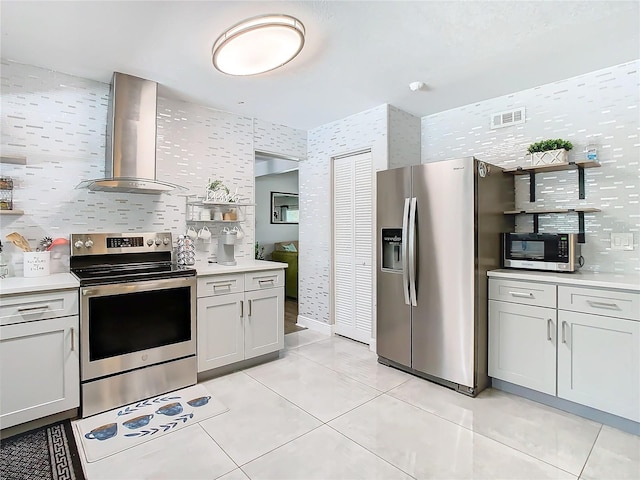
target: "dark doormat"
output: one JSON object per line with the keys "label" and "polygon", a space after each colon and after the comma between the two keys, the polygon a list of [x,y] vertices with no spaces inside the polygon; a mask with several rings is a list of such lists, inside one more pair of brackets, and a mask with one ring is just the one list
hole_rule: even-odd
{"label": "dark doormat", "polygon": [[77,447],[69,419],[64,421],[29,431],[4,439],[0,440],[0,479],[5,480],[21,480],[26,479],[41,480],[85,480]]}

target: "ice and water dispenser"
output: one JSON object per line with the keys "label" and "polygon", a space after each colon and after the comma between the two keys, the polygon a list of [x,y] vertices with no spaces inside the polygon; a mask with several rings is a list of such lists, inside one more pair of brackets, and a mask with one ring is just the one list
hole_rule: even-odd
{"label": "ice and water dispenser", "polygon": [[402,228],[381,228],[382,260],[382,270],[402,272],[402,265],[403,261],[402,256]]}

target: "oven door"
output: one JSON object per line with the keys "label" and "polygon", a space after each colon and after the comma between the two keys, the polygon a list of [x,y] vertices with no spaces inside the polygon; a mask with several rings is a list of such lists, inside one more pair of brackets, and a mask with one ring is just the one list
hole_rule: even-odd
{"label": "oven door", "polygon": [[80,292],[81,353],[81,379],[85,381],[196,354],[196,276],[191,277],[168,278],[134,282],[81,287]]}

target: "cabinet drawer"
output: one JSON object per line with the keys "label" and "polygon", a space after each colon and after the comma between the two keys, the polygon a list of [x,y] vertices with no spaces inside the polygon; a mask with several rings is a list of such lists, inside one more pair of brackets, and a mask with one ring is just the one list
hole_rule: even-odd
{"label": "cabinet drawer", "polygon": [[559,309],[619,318],[640,321],[640,293],[577,287],[558,286],[558,307]]}
{"label": "cabinet drawer", "polygon": [[25,294],[3,296],[0,307],[0,324],[5,325],[54,318],[77,315],[79,310],[78,303],[79,294],[77,289],[50,292]]}
{"label": "cabinet drawer", "polygon": [[249,273],[245,273],[245,290],[248,291],[259,290],[267,288],[279,287],[284,285],[284,270],[270,270],[268,271],[258,271]]}
{"label": "cabinet drawer", "polygon": [[212,275],[197,278],[197,297],[204,297],[216,295],[220,295],[234,293],[240,293],[244,291],[244,274],[232,274],[228,275]]}
{"label": "cabinet drawer", "polygon": [[506,280],[489,278],[489,299],[536,306],[556,308],[556,285],[522,281]]}

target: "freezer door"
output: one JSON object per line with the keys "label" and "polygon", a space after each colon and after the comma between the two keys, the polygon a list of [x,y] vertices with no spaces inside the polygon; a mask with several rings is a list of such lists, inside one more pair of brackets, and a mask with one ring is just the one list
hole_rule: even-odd
{"label": "freezer door", "polygon": [[377,172],[377,214],[375,231],[377,236],[377,317],[376,338],[378,355],[408,367],[411,363],[411,308],[409,302],[407,254],[408,203],[410,191],[411,168],[401,168]]}
{"label": "freezer door", "polygon": [[469,158],[431,163],[413,167],[412,176],[413,195],[416,199],[415,225],[416,245],[415,262],[416,272],[415,276],[416,302],[412,312],[412,367],[421,372],[465,386],[474,387],[474,269],[475,245],[474,158]]}

